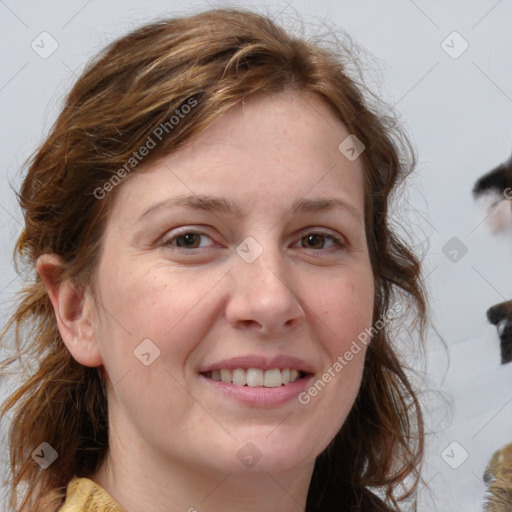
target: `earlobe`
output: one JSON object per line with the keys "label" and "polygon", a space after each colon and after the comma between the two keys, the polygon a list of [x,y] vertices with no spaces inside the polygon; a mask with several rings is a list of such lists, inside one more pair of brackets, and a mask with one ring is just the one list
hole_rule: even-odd
{"label": "earlobe", "polygon": [[94,299],[85,287],[79,286],[64,274],[64,267],[62,259],[57,254],[44,254],[37,259],[37,270],[46,288],[54,310],[59,331],[66,346],[76,361],[85,366],[94,367],[99,366],[103,363],[96,334]]}

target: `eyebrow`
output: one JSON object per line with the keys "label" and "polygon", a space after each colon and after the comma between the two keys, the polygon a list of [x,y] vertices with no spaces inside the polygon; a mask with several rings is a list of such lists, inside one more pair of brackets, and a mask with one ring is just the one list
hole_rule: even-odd
{"label": "eyebrow", "polygon": [[[182,195],[172,198],[166,199],[151,206],[144,211],[139,217],[136,222],[142,221],[156,211],[178,206],[192,209],[238,216],[242,216],[242,209],[237,205],[228,199],[223,197],[202,195]],[[306,199],[304,198],[295,200],[290,210],[290,213],[303,213],[333,210],[337,208],[345,211],[361,222],[362,216],[358,210],[341,199],[336,197]]]}

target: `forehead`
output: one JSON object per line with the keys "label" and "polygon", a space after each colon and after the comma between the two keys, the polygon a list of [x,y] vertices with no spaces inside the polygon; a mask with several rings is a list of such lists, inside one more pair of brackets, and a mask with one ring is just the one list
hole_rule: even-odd
{"label": "forehead", "polygon": [[280,93],[250,97],[216,118],[209,126],[176,152],[150,164],[125,179],[117,193],[114,210],[131,219],[141,215],[147,207],[174,196],[193,195],[213,195],[233,198],[233,202],[242,207],[256,206],[258,202],[269,210],[289,206],[306,197],[331,196],[340,197],[355,209],[363,211],[362,159],[350,160],[339,150],[340,144],[350,135],[344,125],[318,96],[300,91],[285,91]]}

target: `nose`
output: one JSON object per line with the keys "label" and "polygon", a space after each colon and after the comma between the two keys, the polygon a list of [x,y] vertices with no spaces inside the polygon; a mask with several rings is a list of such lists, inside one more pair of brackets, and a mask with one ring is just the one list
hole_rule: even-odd
{"label": "nose", "polygon": [[288,334],[303,323],[305,315],[301,302],[291,284],[297,288],[297,280],[296,276],[286,263],[286,257],[280,254],[278,250],[271,250],[267,248],[257,259],[249,263],[235,254],[235,265],[230,273],[231,279],[229,285],[229,300],[226,307],[226,319],[235,329],[247,329],[261,335],[276,337]]}

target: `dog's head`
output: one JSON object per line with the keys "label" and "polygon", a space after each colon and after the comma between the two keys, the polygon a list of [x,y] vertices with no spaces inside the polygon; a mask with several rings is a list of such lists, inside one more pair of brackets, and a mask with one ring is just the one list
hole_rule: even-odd
{"label": "dog's head", "polygon": [[509,160],[501,164],[487,173],[477,180],[472,191],[474,198],[484,201],[487,206],[488,214],[486,220],[486,224],[492,229],[493,233],[512,229],[512,213],[511,209],[512,201],[512,156]]}
{"label": "dog's head", "polygon": [[[486,222],[494,232],[503,231],[507,229],[512,229],[512,156],[510,159],[485,174],[477,180],[472,191],[475,199],[481,199],[487,202],[488,212]],[[502,364],[512,362],[512,299],[495,305],[488,309],[487,316],[489,322],[496,326],[500,337],[501,357]]]}

